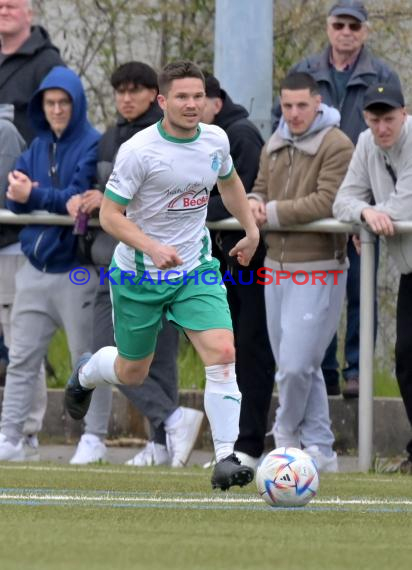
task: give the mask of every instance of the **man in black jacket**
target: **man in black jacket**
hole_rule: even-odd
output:
[[[27,109],[28,103],[41,81],[53,67],[63,64],[58,50],[51,42],[48,34],[42,26],[32,26],[33,13],[31,0],[0,0],[0,103],[9,103],[14,105],[14,123],[28,145],[34,136],[34,132],[27,118]]]
[[[223,274],[227,269],[232,274],[235,284],[227,279],[226,284],[234,328],[236,352],[236,370],[238,383],[242,396],[239,437],[235,445],[236,454],[242,463],[254,469],[263,451],[267,423],[267,419],[274,383],[274,362],[267,334],[263,286],[257,283],[256,270],[263,265],[265,250],[262,241],[248,268],[241,268],[233,258],[229,256],[229,251],[241,237],[240,231],[220,231],[215,234],[215,242],[218,246],[213,253],[221,260]],[[243,106],[234,103],[226,92],[221,88],[218,80],[214,76],[206,75],[206,108],[202,118],[203,122],[217,125],[226,131],[230,144],[230,150],[235,167],[248,194],[251,190],[258,171],[260,155],[263,140],[258,130],[248,118],[249,114]],[[218,221],[230,217],[219,194],[215,189],[209,200],[207,221]]]
[[[126,464],[137,467],[163,464],[181,468],[187,461],[194,445],[202,422],[203,412],[178,406],[178,390],[177,357],[179,336],[177,329],[164,319],[149,374],[142,386],[132,386],[118,385],[119,389],[150,422],[151,433],[148,444]],[[80,207],[85,213],[90,213],[100,207],[107,181],[112,171],[115,158],[120,146],[135,134],[160,120],[164,116],[157,102],[157,76],[155,71],[145,63],[133,61],[120,66],[111,77],[118,117],[116,124],[108,128],[101,139],[98,151],[97,176],[98,190],[88,190],[80,197],[74,197],[68,208],[74,217]],[[104,439],[108,431],[112,400],[112,387],[108,385],[96,388],[89,410],[85,417],[85,431],[71,460],[71,464],[85,464],[104,459],[106,452]],[[93,353],[106,345],[114,345],[112,318],[112,310],[108,278],[96,290],[94,313]],[[117,241],[100,229],[91,249],[92,262],[98,267],[108,269]]]

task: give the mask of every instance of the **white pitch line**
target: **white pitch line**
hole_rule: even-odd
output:
[[[202,497],[196,498],[174,497],[149,496],[143,497],[115,495],[106,494],[100,495],[48,493],[0,493],[0,500],[26,500],[49,501],[84,502],[100,502],[105,503],[109,502],[145,503],[190,504],[262,504],[262,500],[258,497]],[[389,499],[353,499],[326,498],[322,499],[312,499],[311,505],[339,505],[343,506],[348,505],[375,506],[379,505],[388,506],[412,506],[412,500],[404,499],[397,499],[393,500]]]
[[[10,465],[0,464],[0,470],[11,470],[34,471],[43,472],[88,473],[108,474],[129,475],[135,476],[138,475],[151,475],[174,476],[188,476],[193,477],[200,476],[204,476],[207,470],[196,472],[190,471],[190,472],[183,468],[172,468],[163,471],[157,470],[150,470],[145,467],[137,469],[132,467],[123,467],[122,469],[104,468],[106,467],[97,468],[89,467],[83,468],[72,466],[51,466],[29,465]]]

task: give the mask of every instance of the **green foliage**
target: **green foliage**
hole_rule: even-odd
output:
[[[48,375],[47,382],[49,388],[62,388],[64,387],[71,372],[70,354],[68,349],[66,337],[63,331],[59,329],[54,336],[50,344],[48,352]],[[178,362],[179,380],[179,385],[181,389],[203,389],[205,382],[204,366],[189,341],[182,335],[180,342]]]
[[[396,379],[392,373],[388,370],[384,369],[377,369],[374,375],[374,395],[377,397],[400,397],[400,393],[398,384]]]
[[[71,366],[70,355],[67,344],[66,336],[63,330],[58,330],[53,337],[49,346],[47,358],[48,363],[47,370],[47,384],[49,388],[63,388],[65,385],[71,373]]]
[[[198,389],[203,390],[205,385],[205,376],[204,367],[199,357],[190,342],[182,334],[180,341],[178,361],[179,385],[180,389]],[[48,356],[49,367],[48,384],[49,388],[60,388],[64,387],[71,372],[70,354],[68,350],[66,338],[64,332],[60,330],[54,336],[49,347]],[[374,375],[374,395],[382,397],[400,397],[398,385],[392,373],[387,370],[376,367],[376,371]]]

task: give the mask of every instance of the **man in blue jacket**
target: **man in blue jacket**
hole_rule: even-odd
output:
[[[72,283],[70,271],[78,265],[76,257],[77,239],[71,227],[46,225],[32,225],[24,228],[20,234],[21,248],[27,259],[16,275],[16,295],[12,313],[11,342],[0,429],[0,460],[23,460],[22,430],[36,386],[40,367],[52,335],[59,326],[65,329],[73,363],[85,350],[90,349],[91,338],[92,302],[98,277],[92,272],[88,283],[79,287]],[[29,104],[29,115],[37,134],[29,149],[21,155],[9,177],[7,205],[14,213],[27,213],[37,210],[45,210],[54,214],[67,214],[67,202],[73,195],[81,193],[90,187],[95,172],[99,134],[88,122],[86,97],[79,77],[69,69],[60,66],[52,69],[42,82]]]

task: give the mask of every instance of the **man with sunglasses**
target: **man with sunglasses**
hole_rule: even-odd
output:
[[[308,56],[294,66],[291,71],[306,72],[313,76],[319,86],[322,102],[339,110],[341,116],[340,129],[356,144],[359,136],[367,127],[363,114],[363,103],[364,95],[369,86],[376,83],[389,84],[401,89],[399,77],[386,63],[372,54],[365,44],[368,37],[368,14],[363,2],[356,0],[341,0],[332,6],[328,14],[326,31],[329,43],[321,53]],[[343,394],[346,398],[358,397],[359,383],[359,329],[360,261],[351,239],[348,240],[348,255],[350,263],[347,285],[347,323],[345,343],[345,354],[346,368],[342,371],[345,382]],[[329,396],[340,394],[338,363],[336,358],[337,340],[336,335],[326,353],[322,367]],[[281,114],[280,103],[276,101],[272,114],[274,131],[277,127]]]

